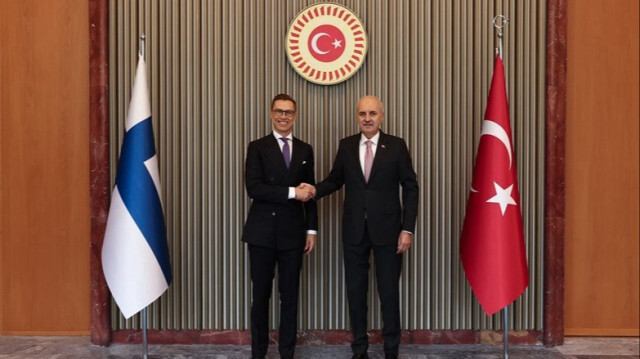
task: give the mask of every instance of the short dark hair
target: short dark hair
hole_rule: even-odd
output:
[[[273,99],[271,103],[271,109],[272,111],[275,103],[275,102],[280,100],[287,101],[291,101],[294,105],[294,110],[297,111],[297,106],[296,102],[291,96],[287,94],[282,93],[277,95],[273,98]]]

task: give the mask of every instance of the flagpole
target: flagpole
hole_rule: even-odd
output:
[[[145,34],[141,34],[143,35],[140,35],[140,42],[139,55],[143,57],[144,59],[145,55]]]
[[[147,84],[145,57],[145,34],[139,37],[139,55],[129,109],[125,122],[127,129],[124,134],[118,170],[102,248],[102,265],[105,278],[115,300],[126,320],[139,313],[143,338],[143,357],[148,359],[148,306],[167,290],[173,278],[169,254],[161,196],[157,155],[154,144],[149,91]],[[146,244],[148,246],[131,246],[133,242]],[[139,268],[140,263],[145,263],[144,268]],[[140,230],[130,231],[135,226]]]
[[[142,311],[143,332],[143,359],[147,359],[148,357],[148,351],[147,330],[147,307],[145,307]]]
[[[498,44],[498,48],[496,48],[496,53],[502,60],[503,48],[503,29],[509,22],[508,18],[502,15],[498,15],[493,18],[493,25],[497,30]],[[509,358],[508,351],[508,330],[509,326],[508,311],[508,305],[504,307],[504,315],[503,338],[503,344],[504,358],[507,359]]]
[[[148,359],[148,351],[147,328],[147,306],[142,311],[143,336],[143,359]],[[140,43],[139,54],[144,60],[145,54],[145,33],[140,36]]]
[[[504,358],[507,359],[509,358],[508,351],[508,323],[509,323],[508,318],[508,305],[504,307],[504,328],[503,326],[504,334],[503,344],[504,354]]]

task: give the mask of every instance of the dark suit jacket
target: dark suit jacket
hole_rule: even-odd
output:
[[[361,134],[354,135],[341,140],[332,170],[327,178],[317,185],[316,199],[327,195],[341,188],[344,183],[346,189],[343,213],[343,240],[357,244],[363,237],[366,222],[372,242],[377,245],[388,245],[397,243],[401,229],[414,233],[417,213],[419,191],[416,176],[406,144],[403,139],[380,132],[380,136],[372,166],[369,182],[365,182],[359,158],[359,145]],[[400,200],[399,189],[402,185],[402,204]]]
[[[242,240],[247,243],[265,247],[275,248],[283,250],[304,247],[306,240],[306,230],[317,230],[317,206],[315,201],[302,202],[294,199],[288,199],[289,187],[294,187],[303,182],[315,184],[313,147],[293,137],[291,167],[287,169],[278,142],[272,133],[262,138],[251,142],[248,147],[245,170],[245,184],[249,197],[253,200],[245,223]]]

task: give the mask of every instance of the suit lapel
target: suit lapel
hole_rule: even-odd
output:
[[[273,134],[267,136],[266,151],[270,159],[270,162],[274,164],[278,168],[285,173],[288,171],[285,164],[283,155],[277,140]]]
[[[362,134],[360,134],[353,136],[353,141],[349,144],[351,147],[349,151],[347,151],[350,155],[350,161],[355,164],[355,165],[358,170],[359,175],[359,179],[364,183],[366,183],[364,176],[363,170],[362,169],[363,167],[360,161],[360,141]]]
[[[291,173],[295,173],[295,171],[294,170],[298,168],[302,161],[302,150],[301,141],[294,137],[293,136],[292,145],[292,153],[290,166],[289,171]]]
[[[388,139],[386,135],[380,130],[380,135],[375,154],[370,175],[369,178],[369,182],[371,182],[377,171],[383,163],[386,156],[388,152]]]

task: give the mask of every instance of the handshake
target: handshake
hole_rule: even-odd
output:
[[[299,200],[300,201],[305,202],[315,197],[316,192],[316,188],[313,185],[305,183],[301,183],[298,187],[295,188],[295,199]]]

